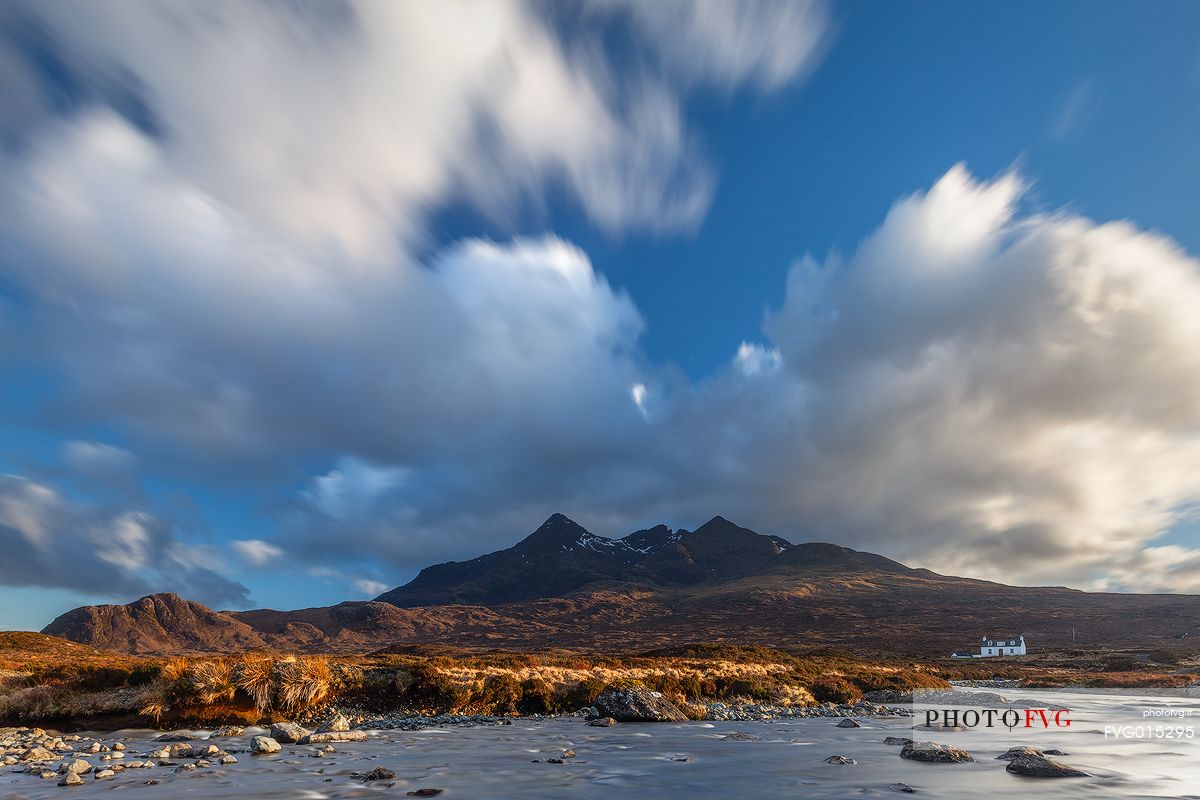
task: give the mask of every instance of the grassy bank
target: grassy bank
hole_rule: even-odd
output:
[[[1011,660],[918,662],[882,659],[864,660],[834,649],[788,652],[763,647],[695,646],[616,656],[564,651],[533,653],[467,652],[435,648],[401,648],[361,656],[301,656],[273,653],[167,658],[134,657],[102,652],[31,633],[22,641],[0,639],[0,724],[78,727],[174,726],[256,722],[276,718],[307,718],[336,707],[362,713],[449,713],[503,715],[568,713],[587,707],[606,686],[638,684],[663,693],[699,718],[705,703],[764,703],[787,706],[853,702],[871,690],[945,687],[953,679],[1019,678],[1029,686],[1183,686],[1197,679],[1182,664],[1167,664],[1131,654],[1063,653]]]
[[[28,663],[0,652],[0,724],[79,726],[247,723],[278,717],[307,717],[335,706],[365,713],[450,713],[504,715],[569,713],[588,706],[607,685],[642,685],[667,695],[700,717],[700,704],[717,701],[802,706],[826,702],[852,702],[871,690],[946,686],[943,679],[923,665],[908,663],[864,663],[843,655],[827,653],[792,654],[764,648],[693,647],[616,657],[572,652],[524,653],[502,652],[470,653],[425,649],[347,657],[301,656],[268,653],[164,659],[105,655],[69,659],[35,658]]]

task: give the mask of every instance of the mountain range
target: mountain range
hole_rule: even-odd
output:
[[[895,655],[938,657],[977,643],[982,636],[1023,633],[1032,649],[1070,645],[1074,631],[1081,645],[1152,648],[1181,643],[1200,629],[1200,596],[1091,593],[1060,587],[1017,587],[914,569],[887,558],[826,543],[793,544],[780,537],[760,534],[717,516],[692,532],[659,525],[615,540],[593,534],[561,514],[555,514],[515,546],[465,561],[427,566],[415,579],[370,601],[288,611],[217,611],[169,593],[151,595],[126,605],[84,606],[59,616],[42,632],[97,647],[135,653],[229,652],[260,648],[309,652],[365,652],[398,645],[448,645],[471,648],[537,649],[547,647],[619,651],[704,642],[748,643],[787,647],[832,645]]]

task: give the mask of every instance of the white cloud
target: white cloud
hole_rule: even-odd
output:
[[[777,89],[807,72],[823,56],[830,29],[830,21],[826,3],[816,0],[753,0],[738,2],[723,0],[658,0],[651,2],[620,0],[593,0],[596,7],[627,12],[672,68],[692,80],[705,80],[727,88],[747,81],[767,90]]]
[[[235,540],[229,543],[236,553],[249,565],[257,567],[271,564],[279,560],[283,554],[282,548],[262,540],[255,539]]]
[[[713,179],[684,125],[673,78],[610,61],[600,44],[600,31],[581,26],[571,41],[526,3],[507,0],[488,2],[397,3],[372,0],[333,4],[209,2],[200,7],[153,0],[107,8],[23,2],[5,10],[9,26],[39,31],[38,42],[62,68],[64,80],[90,105],[114,107],[157,133],[156,154],[174,178],[233,211],[266,235],[304,244],[310,251],[349,257],[359,269],[388,262],[398,242],[420,242],[428,213],[461,198],[501,218],[516,201],[537,201],[544,184],[564,186],[598,223],[609,229],[693,227],[707,209]],[[818,13],[805,4],[733,6],[713,2],[700,12],[636,13],[653,35],[644,47],[663,39],[663,25],[681,23],[690,51],[713,54],[703,71],[731,86],[748,80],[772,90],[799,76],[826,33]],[[0,121],[35,140],[57,123],[52,98],[61,87],[43,87],[38,59],[15,47],[0,50],[7,81],[26,112]],[[691,72],[673,56],[674,74]]]
[[[1189,466],[1200,456],[1200,337],[1200,265],[1168,240],[1122,223],[1099,224],[1062,214],[1020,217],[1016,209],[1022,183],[1012,175],[980,184],[958,166],[930,190],[897,203],[881,227],[847,263],[825,265],[812,285],[813,263],[801,262],[783,306],[767,326],[797,387],[796,436],[760,456],[788,476],[769,514],[778,523],[826,531],[847,542],[890,549],[937,568],[1001,579],[1141,586],[1125,565],[1145,560],[1144,548],[1175,521],[1177,509],[1200,496],[1200,478]],[[1157,560],[1195,557],[1168,548],[1149,551]],[[1183,585],[1168,571],[1162,571],[1157,586]]]
[[[0,561],[0,583],[15,586],[33,586],[71,589],[87,594],[128,600],[157,591],[174,591],[202,602],[244,604],[249,600],[246,587],[220,576],[194,558],[169,524],[142,511],[113,511],[76,502],[46,484],[16,475],[0,475],[0,549],[5,555]]]
[[[394,588],[388,584],[368,579],[359,579],[354,581],[354,587],[359,593],[368,597],[375,597],[392,588]]]

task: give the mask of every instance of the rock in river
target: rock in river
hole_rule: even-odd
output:
[[[299,744],[317,744],[333,742],[348,742],[365,741],[369,738],[367,733],[362,730],[349,730],[345,731],[334,731],[313,733],[301,739]]]
[[[281,747],[278,741],[270,737],[262,736],[254,736],[251,741],[250,748],[252,754],[256,755],[277,753],[281,751]]]
[[[591,720],[587,724],[593,727],[609,727],[616,724],[616,720],[611,717],[600,717]]]
[[[849,718],[846,718],[837,723],[836,727],[843,728],[862,728],[861,724],[854,720]]]
[[[640,687],[629,688],[607,688],[594,700],[594,705],[601,714],[621,722],[654,721],[665,721],[678,722],[687,721],[686,715],[672,702],[659,693]]]
[[[900,757],[907,759],[931,763],[958,763],[975,761],[967,751],[957,747],[933,742],[914,742],[903,746],[900,752]]]
[[[858,764],[856,760],[840,754],[832,755],[824,759],[824,763],[840,765],[853,765]]]
[[[341,714],[335,714],[332,718],[323,723],[316,728],[316,733],[340,732],[346,732],[351,730],[351,725],[348,718]]]
[[[281,743],[297,743],[311,733],[308,729],[294,723],[286,721],[273,723],[270,729],[270,737]]]
[[[1008,772],[1029,777],[1049,778],[1072,777],[1088,777],[1090,774],[1058,761],[1039,755],[1016,755],[1010,761],[1006,768]]]

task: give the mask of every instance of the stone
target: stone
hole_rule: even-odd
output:
[[[1004,753],[996,757],[997,760],[1010,760],[1018,756],[1024,755],[1038,757],[1044,757],[1045,755],[1042,751],[1036,748],[1025,746],[1013,747]]]
[[[595,727],[610,727],[616,724],[617,721],[611,717],[599,717],[587,722],[588,726]]]
[[[573,749],[565,749],[562,754],[562,758],[566,759],[573,758],[577,755]]]
[[[83,785],[84,781],[78,773],[72,772],[66,772],[58,782],[58,786],[76,786]]]
[[[846,718],[837,723],[836,727],[841,728],[860,728],[863,726],[854,719]]]
[[[166,758],[189,758],[198,757],[199,755],[193,745],[186,743],[176,743],[165,749],[167,753]]]
[[[887,788],[890,790],[905,793],[916,793],[917,789],[908,784],[902,782],[898,782],[889,785]]]
[[[828,757],[823,760],[826,763],[840,765],[853,765],[858,764],[856,760],[840,754],[836,754]]]
[[[364,781],[369,782],[383,780],[391,780],[395,779],[395,772],[385,767],[377,767],[364,777]]]
[[[25,750],[20,757],[21,761],[27,762],[36,761],[51,761],[58,757],[54,753],[45,747],[37,746]]]
[[[59,765],[58,770],[59,773],[75,772],[79,774],[85,774],[91,771],[93,767],[90,763],[83,759],[77,759],[65,760]]]
[[[738,731],[722,736],[722,740],[729,741],[755,741],[759,740],[759,737],[752,734]]]
[[[234,755],[228,755],[228,754],[220,758],[219,763],[223,765],[229,765],[239,763]]]
[[[887,745],[909,745],[913,743],[912,738],[889,736],[884,739],[883,743]]]
[[[1088,773],[1053,759],[1041,756],[1022,754],[1011,758],[1006,768],[1008,772],[1029,777],[1045,778],[1090,777]]]
[[[349,742],[366,741],[369,737],[365,731],[359,730],[352,730],[348,731],[334,731],[317,733],[313,733],[302,738],[298,743],[301,744],[319,744],[333,742]]]
[[[47,770],[39,773],[39,776],[43,779],[50,779],[57,778],[59,774],[56,772]]]
[[[930,763],[956,763],[973,762],[974,758],[966,751],[953,745],[948,745],[931,742],[913,742],[904,746],[899,753],[901,758]]]
[[[158,736],[154,741],[163,742],[185,742],[190,741],[194,738],[187,734],[176,732],[171,733],[165,733]],[[93,745],[93,752],[99,752],[100,743],[98,742]]]
[[[218,729],[210,733],[208,739],[216,738],[239,737],[245,735],[245,728],[237,726],[227,726]]]
[[[301,726],[291,722],[284,721],[272,724],[270,731],[270,737],[281,743],[298,743],[312,732]]]
[[[265,736],[254,736],[251,741],[250,748],[252,754],[256,755],[271,754],[281,752],[281,745],[273,738]]]
[[[341,714],[336,714],[331,718],[317,727],[315,732],[319,733],[338,732],[344,732],[349,731],[351,727],[349,719]]]
[[[116,776],[115,771],[110,769],[103,769],[95,772],[94,777],[97,780],[109,779]]]
[[[442,793],[445,789],[437,788],[422,788],[406,792],[406,796],[419,797],[432,797]]]
[[[620,722],[682,722],[688,719],[681,709],[660,693],[641,687],[607,688],[594,700],[594,705],[603,716],[610,717]]]
[[[112,750],[115,751],[122,752],[126,750],[126,746],[121,742],[117,742],[112,745]]]

